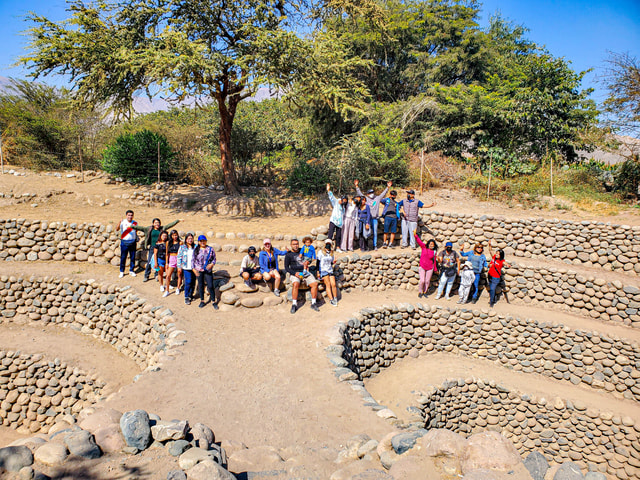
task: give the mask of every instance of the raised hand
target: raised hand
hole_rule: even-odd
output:
[[[327,183],[326,188],[329,193],[330,190],[330,185],[331,184]]]
[[[359,180],[355,179],[357,180],[354,180],[354,184],[357,188],[359,185]]]
[[[391,188],[392,184],[392,182],[390,181],[387,182],[387,187],[390,188]]]

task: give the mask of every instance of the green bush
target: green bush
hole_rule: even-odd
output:
[[[147,130],[143,130],[132,134],[123,134],[116,139],[115,143],[107,147],[103,154],[102,165],[104,170],[111,174],[122,178],[127,181],[137,184],[150,184],[158,179],[158,149],[160,156],[160,178],[165,180],[172,177],[174,172],[172,171],[174,154],[166,138],[159,134]]]
[[[313,159],[307,161],[300,159],[296,161],[291,169],[287,178],[287,187],[292,192],[299,192],[308,195],[316,194],[325,190],[329,178],[326,163]]]
[[[628,159],[618,166],[617,170],[614,175],[614,190],[622,193],[626,195],[638,195],[638,188],[640,184],[640,159],[637,155]]]

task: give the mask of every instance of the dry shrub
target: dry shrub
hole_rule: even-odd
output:
[[[468,166],[462,163],[444,155],[440,152],[424,152],[423,186],[430,187],[450,186],[459,184],[463,179],[473,174],[473,170]],[[411,152],[409,156],[409,165],[411,177],[411,184],[420,185],[421,156],[420,152]]]

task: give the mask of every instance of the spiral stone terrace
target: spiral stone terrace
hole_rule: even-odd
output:
[[[75,368],[57,359],[47,360],[40,354],[32,355],[9,351],[0,350],[0,421],[3,426],[18,429],[22,428],[29,432],[46,432],[55,423],[73,418],[84,408],[94,403],[100,396],[105,384],[94,375],[88,375],[76,367]]]
[[[350,369],[362,379],[371,376],[414,350],[451,352],[471,357],[484,358],[527,373],[537,373],[562,381],[615,393],[626,398],[640,400],[640,346],[627,340],[594,332],[571,329],[567,327],[474,310],[452,310],[436,306],[403,304],[396,306],[386,306],[378,309],[366,308],[348,321],[344,328],[344,356]]]
[[[618,322],[635,327],[640,329],[640,289],[630,285],[624,285],[619,281],[610,282],[590,276],[585,276],[565,269],[547,268],[537,268],[512,264],[504,276],[505,284],[504,291],[508,292],[510,300],[514,299],[528,303],[547,305],[607,321]],[[411,252],[394,256],[384,255],[374,257],[370,255],[359,256],[355,254],[339,259],[337,263],[342,274],[340,278],[342,287],[347,291],[354,288],[375,291],[391,289],[417,289],[419,257]],[[439,281],[435,277],[432,281],[432,289]]]
[[[474,433],[487,429],[494,429],[513,441],[521,455],[540,450],[558,464],[571,460],[586,468],[590,465],[599,471],[612,475],[619,479],[639,478],[640,474],[640,427],[633,419],[591,409],[577,402],[564,401],[558,398],[549,400],[513,391],[492,381],[486,381],[469,378],[448,381],[421,394],[417,399],[427,429],[444,428],[463,433]]]
[[[67,327],[98,338],[110,344],[117,350],[133,359],[142,368],[151,368],[160,362],[160,357],[164,354],[170,354],[172,348],[182,345],[185,341],[178,338],[182,331],[176,330],[170,310],[148,304],[146,300],[128,291],[131,287],[122,287],[114,285],[100,285],[90,280],[62,279],[50,277],[38,278],[22,278],[3,276],[0,279],[0,307],[2,311],[0,322],[23,320],[36,324],[44,324],[53,323],[63,327]]]

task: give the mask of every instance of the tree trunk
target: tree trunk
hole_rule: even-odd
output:
[[[237,195],[241,194],[235,170],[231,147],[231,134],[235,111],[235,105],[230,105],[230,108],[227,108],[223,101],[219,101],[220,123],[220,132],[219,141],[221,157],[221,162],[224,179],[225,193],[229,195]]]

